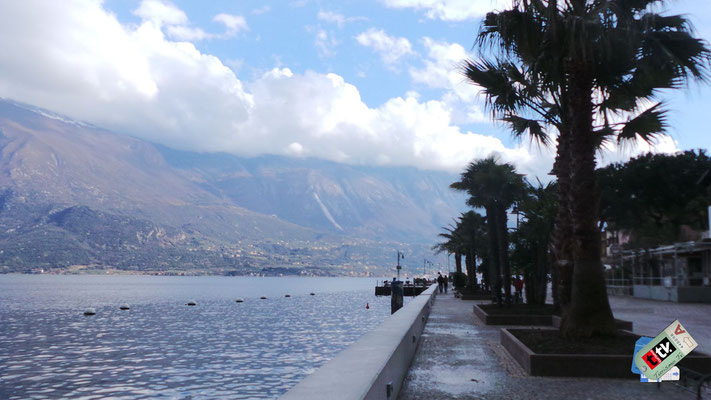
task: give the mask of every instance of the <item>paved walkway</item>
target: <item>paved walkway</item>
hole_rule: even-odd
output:
[[[450,294],[438,295],[423,334],[421,343],[399,397],[403,400],[416,399],[643,399],[695,399],[694,395],[669,383],[662,383],[659,389],[655,383],[641,383],[633,380],[588,378],[552,378],[527,376],[500,344],[499,327],[483,325],[472,311],[473,302],[456,299]],[[620,310],[614,314],[619,318],[634,320],[637,332],[637,316],[646,317],[650,311],[654,317],[647,322],[640,321],[640,332],[654,335],[678,317],[695,338],[711,334],[711,330],[706,323],[711,323],[711,317],[707,315],[702,318],[705,322],[698,326],[695,319],[693,306],[663,303],[623,298],[611,298],[613,307]],[[707,326],[705,334],[700,331],[702,326]],[[709,308],[699,312],[709,313]]]
[[[628,296],[609,296],[610,302],[615,318],[633,321],[633,331],[640,334],[654,337],[677,318],[699,344],[696,350],[711,355],[711,304],[678,303],[641,299]]]

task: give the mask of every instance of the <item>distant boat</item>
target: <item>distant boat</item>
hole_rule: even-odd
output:
[[[84,311],[84,315],[89,316],[95,315],[96,314],[96,310],[93,308],[89,308]]]

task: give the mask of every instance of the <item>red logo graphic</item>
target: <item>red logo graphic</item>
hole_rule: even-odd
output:
[[[654,352],[655,351],[651,350],[643,356],[643,359],[648,366],[652,369],[653,369],[661,363],[661,361]]]
[[[686,333],[686,331],[682,329],[680,324],[678,324],[675,330],[675,334],[679,334]]]

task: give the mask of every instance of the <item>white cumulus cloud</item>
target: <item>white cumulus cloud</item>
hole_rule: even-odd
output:
[[[333,56],[335,53],[335,48],[338,46],[339,42],[334,36],[325,30],[319,29],[316,33],[316,37],[314,43],[321,57]]]
[[[405,37],[393,37],[388,35],[385,31],[373,28],[371,28],[356,36],[357,42],[362,45],[373,49],[378,53],[385,64],[390,65],[395,63],[404,56],[414,54],[411,44]]]
[[[243,82],[221,59],[201,52],[191,43],[175,40],[164,31],[164,23],[186,23],[180,11],[158,7],[150,11],[143,10],[144,20],[140,25],[123,25],[98,2],[91,0],[51,1],[0,2],[0,48],[4,49],[0,62],[0,96],[36,105],[116,131],[181,149],[210,152],[222,151],[244,156],[268,154],[319,158],[359,165],[396,165],[459,172],[470,160],[496,153],[528,174],[543,175],[550,171],[553,155],[548,149],[540,153],[526,146],[506,147],[499,139],[464,130],[455,123],[451,103],[443,100],[423,100],[414,92],[387,100],[378,107],[369,106],[362,99],[358,88],[339,75],[310,71],[296,73],[287,68],[276,68]],[[431,54],[452,53],[451,59],[457,58],[460,50],[449,45],[431,41]],[[427,84],[446,87],[452,83],[446,72]]]
[[[424,10],[427,17],[433,19],[438,19],[448,21],[460,21],[478,18],[483,16],[488,12],[495,10],[501,10],[511,5],[511,0],[382,0],[385,5],[392,8],[412,8],[418,10]]]
[[[134,12],[134,14],[145,20],[150,20],[156,22],[157,24],[178,25],[188,24],[188,17],[184,12],[169,2],[158,0],[144,0]]]
[[[243,16],[220,13],[213,18],[214,21],[219,22],[225,25],[226,29],[224,36],[233,36],[239,32],[244,31],[249,29],[245,19]]]
[[[472,57],[460,44],[437,41],[424,37],[423,43],[428,52],[421,68],[410,68],[410,75],[413,82],[432,88],[444,90],[443,101],[448,102],[457,114],[455,121],[460,123],[481,122],[488,118],[482,110],[479,93],[481,88],[470,83],[461,73],[461,65],[464,60]]]
[[[320,20],[329,23],[334,24],[341,28],[347,23],[358,21],[367,20],[363,17],[347,17],[342,14],[330,11],[324,11],[322,10],[318,12],[317,17]]]
[[[162,0],[143,0],[139,6],[133,13],[141,18],[145,22],[150,22],[161,29],[172,38],[191,42],[209,39],[222,39],[235,36],[238,32],[248,30],[248,26],[244,17],[237,15],[233,15],[222,13],[215,16],[212,20],[225,26],[225,31],[222,33],[209,33],[198,27],[191,26],[189,19],[183,11],[170,2]]]

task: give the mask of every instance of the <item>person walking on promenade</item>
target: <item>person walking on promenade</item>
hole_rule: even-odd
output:
[[[444,292],[447,293],[448,293],[448,287],[449,277],[443,277],[444,283]]]
[[[443,292],[444,284],[444,277],[440,274],[442,273],[438,273],[437,281],[438,285],[439,293],[441,293]]]

